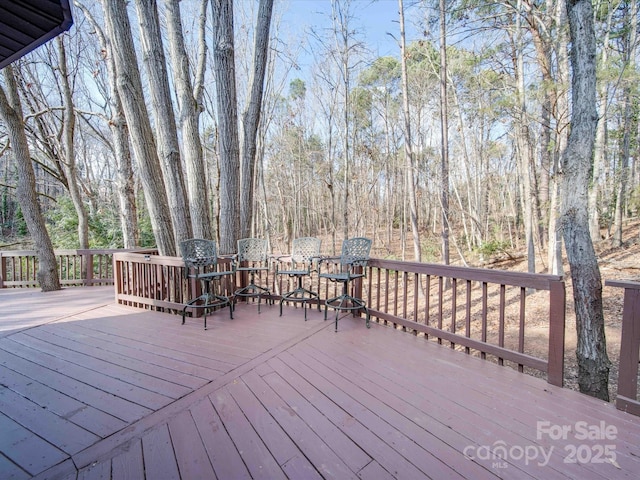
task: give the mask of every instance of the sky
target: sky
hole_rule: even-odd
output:
[[[399,34],[398,0],[352,0],[353,28],[362,33],[362,39],[376,56],[384,56],[388,55],[399,56],[399,47],[397,41]],[[283,13],[282,21],[290,31],[304,31],[312,26],[316,28],[329,27],[331,23],[331,0],[283,0],[279,7]],[[405,16],[406,40],[408,44],[417,37],[415,23],[415,10],[408,6],[416,0],[405,0]]]

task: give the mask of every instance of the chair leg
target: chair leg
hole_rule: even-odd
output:
[[[246,298],[251,297],[258,297],[258,313],[260,313],[260,308],[262,295],[272,295],[269,289],[255,284],[255,275],[252,271],[249,285],[235,291],[233,301],[236,302],[238,296]],[[273,305],[273,300],[271,304]]]
[[[291,291],[282,294],[280,302],[280,316],[282,316],[282,306],[285,301],[300,302],[303,304],[305,322],[307,319],[307,312],[306,305],[310,299],[317,299],[318,305],[318,311],[320,311],[320,305],[319,294],[303,287],[302,284],[302,277],[297,275],[298,283],[297,288]]]
[[[233,319],[233,301],[228,297],[211,293],[211,286],[207,281],[206,288],[206,292],[198,297],[188,302],[182,309],[182,325],[185,325],[186,309],[191,306],[200,301],[204,301],[203,305],[197,305],[193,308],[203,308],[204,324],[204,330],[207,330],[207,319],[208,313],[211,308],[229,306],[230,312],[230,318]]]
[[[335,331],[337,333],[339,316],[340,311],[345,310],[354,312],[361,309],[366,313],[366,324],[367,328],[370,328],[370,313],[363,299],[355,298],[348,294],[347,284],[345,282],[343,290],[343,294],[337,297],[328,299],[324,302],[325,304],[324,320],[326,321],[328,308],[330,307],[336,309],[335,324]],[[348,302],[352,304],[348,306],[344,306]],[[335,303],[339,301],[336,305]]]

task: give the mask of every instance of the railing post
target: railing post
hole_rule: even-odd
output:
[[[622,324],[618,381],[618,389],[616,401],[616,408],[640,416],[640,401],[638,401],[638,365],[640,358],[640,282],[624,281],[606,281],[605,285],[610,286],[624,288],[624,298],[622,318]]]
[[[363,285],[363,281],[362,281],[364,277],[358,277],[353,280],[352,285],[352,296],[359,299],[362,299]],[[357,273],[362,273],[365,267],[360,266],[354,271]],[[353,316],[360,315],[361,310],[353,310]]]
[[[548,383],[562,387],[564,378],[564,362],[565,328],[566,294],[565,284],[562,279],[557,281],[551,281],[549,285],[550,296],[549,329],[549,351],[548,356],[547,379]]]
[[[86,273],[84,281],[85,286],[93,286],[93,277],[94,267],[93,262],[94,256],[90,252],[83,256],[87,259],[85,263],[86,267]]]
[[[6,259],[7,258],[3,257],[2,252],[0,252],[0,288],[5,288],[4,281],[6,277],[6,271],[7,273],[6,264]]]

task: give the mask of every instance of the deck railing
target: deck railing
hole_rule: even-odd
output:
[[[635,415],[640,415],[640,402],[638,398],[638,367],[640,359],[640,282],[628,281],[615,281],[611,280],[604,282],[606,286],[624,288],[624,300],[622,316],[622,324],[618,381],[618,387],[616,401],[616,407],[621,410],[626,411]]]
[[[565,287],[561,277],[376,259],[371,259],[364,280],[352,283],[355,293],[366,299],[374,321],[400,328],[486,359],[492,359],[501,364],[510,364],[522,371],[528,368],[543,372],[548,382],[557,385],[563,385],[564,353]],[[136,253],[119,253],[114,256],[117,301],[134,306],[174,312],[181,311],[184,303],[199,294],[199,285],[186,280],[181,258]],[[281,260],[274,260],[273,268],[258,279],[262,285],[269,285],[275,299],[281,293],[294,287],[286,277],[274,274],[275,269],[286,267]],[[304,282],[324,298],[338,294],[335,284],[327,283],[314,274]],[[222,285],[225,294],[230,294],[246,281],[238,275]],[[334,268],[332,261],[321,263],[321,269]],[[220,260],[220,268],[227,269],[229,258]],[[528,298],[536,301],[532,308],[526,309]],[[544,339],[542,349],[530,347],[541,345],[540,337]]]
[[[375,259],[369,262],[367,277],[363,286],[363,291],[372,315],[379,321],[462,351],[486,359],[492,359],[500,364],[511,364],[520,371],[530,368],[545,373],[548,382],[555,385],[563,385],[566,293],[563,278],[556,276]]]
[[[123,250],[111,249],[68,249],[64,250],[54,250],[58,266],[59,278],[62,286],[81,286],[108,285],[114,283],[112,258],[114,253]],[[38,256],[36,251],[30,250],[16,250],[12,251],[0,251],[0,288],[18,288],[37,287]]]
[[[354,294],[366,299],[374,321],[391,326],[485,359],[492,359],[500,364],[510,364],[522,371],[532,369],[545,373],[548,383],[563,385],[565,313],[566,295],[563,277],[378,259],[371,259],[364,279],[353,283]],[[183,263],[180,258],[159,256],[155,250],[136,251],[112,250],[56,250],[61,281],[64,286],[115,284],[117,302],[132,306],[179,313],[187,301],[199,293],[200,285],[185,278]],[[640,416],[640,404],[638,392],[638,368],[640,353],[640,282],[624,281],[607,281],[606,286],[625,288],[618,386],[616,407]],[[0,288],[37,287],[37,254],[33,251],[0,251]],[[286,268],[286,260],[273,259],[271,270],[258,277],[261,284],[270,286],[274,300],[281,293],[293,288],[289,278],[273,274],[276,266],[280,269]],[[322,281],[316,273],[304,282],[324,298],[337,294],[335,285]],[[223,293],[230,294],[247,280],[240,275],[226,279],[221,286]],[[227,269],[231,259],[220,258],[220,268]],[[333,268],[333,264],[328,260],[321,265],[322,269]]]

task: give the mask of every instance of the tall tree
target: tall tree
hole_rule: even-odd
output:
[[[80,249],[89,249],[89,219],[80,188],[78,184],[76,158],[75,138],[76,118],[75,109],[64,41],[64,36],[60,35],[56,39],[58,50],[58,65],[63,96],[63,105],[62,140],[61,145],[64,158],[63,163],[69,193],[75,209],[78,220],[78,237]],[[82,264],[85,269],[86,264]]]
[[[597,118],[596,105],[596,51],[593,12],[591,0],[566,0],[572,46],[571,52],[572,80],[572,118],[569,139],[563,160],[563,177],[561,214],[560,221],[572,278],[576,319],[577,337],[578,384],[581,392],[609,401],[608,380],[610,364],[606,350],[602,296],[602,282],[595,252],[589,231],[588,200],[589,177],[592,166]]]
[[[52,291],[60,289],[57,265],[52,243],[47,231],[45,221],[41,211],[35,187],[36,183],[24,122],[21,103],[13,70],[11,66],[6,66],[3,71],[7,94],[0,85],[0,116],[6,125],[8,136],[17,170],[17,182],[16,193],[21,210],[38,255],[38,264],[37,279],[42,291]]]
[[[102,57],[106,65],[109,95],[108,100],[110,107],[111,115],[107,122],[112,135],[111,145],[116,165],[116,174],[117,194],[119,209],[119,216],[123,239],[124,248],[134,248],[139,245],[139,241],[137,205],[135,195],[135,179],[132,166],[131,151],[129,143],[129,134],[116,82],[117,78],[115,69],[114,56],[111,45],[108,41],[101,26],[97,22],[89,10],[81,2],[75,1],[75,6],[81,9],[83,13],[92,26],[98,38],[102,51]]]
[[[622,246],[623,224],[627,200],[627,188],[629,177],[629,161],[631,154],[631,143],[632,129],[634,122],[632,99],[634,86],[627,80],[623,87],[623,129],[622,147],[619,154],[620,158],[618,164],[618,183],[617,187],[612,242],[613,248]],[[622,55],[625,69],[629,72],[635,72],[637,41],[637,24],[638,6],[637,2],[631,2],[626,17],[627,23],[623,37],[623,48]]]
[[[189,206],[183,177],[177,131],[162,39],[157,9],[156,0],[135,0],[139,20],[143,55],[150,87],[151,99],[155,123],[157,148],[170,210],[176,244],[193,236],[192,231]]]
[[[118,90],[129,129],[134,153],[139,169],[154,236],[161,255],[176,255],[175,239],[173,233],[172,220],[157,153],[155,141],[144,99],[144,95],[125,0],[102,0],[104,12],[106,32],[112,47],[111,52],[114,56]]]
[[[202,144],[200,139],[199,120],[202,109],[202,100],[207,47],[205,36],[206,17],[209,0],[201,0],[201,5],[198,22],[198,54],[194,78],[192,82],[185,42],[179,0],[165,0],[169,45],[178,109],[178,117],[181,129],[182,146],[186,169],[186,183],[193,235],[198,238],[211,238],[213,231],[210,212],[209,195],[206,185],[206,175]]]
[[[406,172],[407,190],[409,198],[409,213],[414,249],[414,260],[420,262],[422,258],[420,236],[418,222],[418,215],[415,170],[416,170],[411,131],[411,122],[409,106],[409,90],[407,70],[407,60],[405,26],[404,7],[403,0],[398,0],[400,27],[400,40],[403,106],[404,132],[404,145],[406,161]],[[443,223],[443,255],[445,251],[444,246],[445,238],[448,243],[448,237],[444,232],[449,230]],[[448,221],[445,216],[445,207],[443,204],[443,222]],[[443,200],[445,200],[444,185],[444,178],[443,181]],[[446,159],[443,154],[443,166]],[[448,191],[447,193],[447,204],[448,202]],[[448,264],[448,254],[446,259]],[[445,141],[443,137],[443,146]]]
[[[251,235],[252,218],[254,209],[254,191],[258,125],[260,121],[261,109],[269,45],[270,28],[273,6],[273,0],[260,0],[258,14],[255,38],[254,55],[254,68],[251,83],[251,90],[248,104],[243,116],[243,145],[241,165],[240,208],[240,222],[241,236],[246,237]]]
[[[598,242],[602,240],[600,229],[600,205],[604,203],[602,181],[607,160],[608,119],[609,115],[611,82],[609,78],[604,78],[597,84],[598,103],[598,118],[594,151],[594,162],[589,197],[590,233],[593,242]],[[607,1],[601,5],[607,6],[607,16],[602,37],[602,46],[599,57],[601,70],[606,72],[609,68],[609,60],[612,50],[610,43],[610,38],[612,31],[613,15],[617,9]]]
[[[220,161],[220,190],[219,247],[221,255],[235,252],[240,233],[239,202],[239,173],[240,169],[237,102],[234,50],[233,6],[233,0],[212,0],[212,12],[214,32],[214,66],[216,82],[217,109],[219,130],[218,137]]]
[[[450,216],[449,205],[449,147],[448,124],[448,108],[447,79],[448,75],[447,66],[446,27],[446,17],[445,0],[439,0],[440,48],[440,116],[441,138],[441,194],[442,222],[442,260],[445,265],[450,264],[449,228]]]

